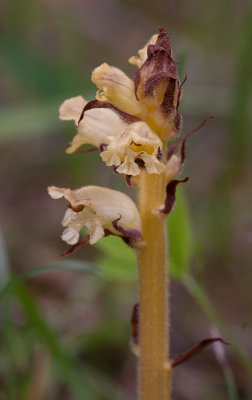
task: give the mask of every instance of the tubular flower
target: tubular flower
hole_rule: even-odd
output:
[[[101,144],[108,143],[107,137],[119,134],[122,130],[126,128],[127,124],[123,122],[117,113],[113,110],[104,108],[100,109],[97,108],[85,111],[85,117],[79,122],[81,114],[87,102],[83,97],[77,96],[64,101],[59,110],[59,117],[63,120],[74,120],[77,127],[77,134],[66,151],[69,154],[74,152],[81,146],[85,144],[90,144],[99,148]]]
[[[108,166],[115,166],[117,167],[116,171],[122,174],[130,175],[134,176],[140,173],[139,165],[146,169],[147,173],[153,174],[154,173],[161,173],[165,168],[165,164],[159,160],[162,143],[159,137],[153,132],[151,130],[147,124],[143,122],[137,122],[130,125],[120,134],[114,137],[109,137],[109,144],[101,154],[101,158],[105,161]]]
[[[118,191],[106,188],[94,186],[88,186],[75,190],[60,188],[51,185],[48,189],[49,195],[54,199],[58,199],[64,197],[68,202],[68,208],[63,219],[62,224],[65,228],[61,237],[65,241],[72,246],[79,241],[80,232],[83,226],[87,226],[90,236],[89,243],[94,244],[104,236],[106,230],[112,233],[133,241],[141,239],[141,221],[139,213],[133,201],[126,195]]]

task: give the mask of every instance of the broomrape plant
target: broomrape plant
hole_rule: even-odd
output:
[[[71,246],[65,254],[88,244],[93,244],[110,234],[119,236],[130,246],[136,250],[139,274],[139,307],[135,308],[133,318],[134,330],[133,349],[139,358],[139,400],[169,400],[171,393],[171,371],[176,362],[169,360],[169,329],[168,324],[169,308],[168,304],[167,245],[166,218],[174,206],[176,186],[181,182],[186,182],[188,178],[181,180],[176,179],[180,173],[185,159],[185,141],[192,132],[180,139],[176,139],[180,131],[181,121],[179,106],[183,83],[180,82],[177,71],[177,64],[173,59],[171,52],[170,41],[165,30],[161,28],[158,35],[153,35],[147,44],[138,52],[138,56],[131,57],[128,61],[138,67],[132,80],[119,69],[104,63],[94,70],[91,78],[98,88],[95,100],[87,102],[83,97],[79,96],[64,101],[59,110],[61,120],[74,120],[77,132],[66,152],[73,153],[86,143],[100,150],[101,159],[123,177],[128,186],[136,185],[138,196],[137,206],[126,194],[108,188],[89,186],[74,190],[52,186],[47,189],[53,199],[65,198],[69,205],[62,222],[64,230],[61,238]],[[80,240],[80,232],[83,226],[87,227],[89,234]]]

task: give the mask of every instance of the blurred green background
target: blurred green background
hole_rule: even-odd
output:
[[[83,94],[88,100],[94,98],[96,89],[90,82],[91,70],[104,61],[121,68],[131,75],[135,69],[126,62],[160,26],[165,27],[172,41],[175,59],[179,61],[181,77],[188,73],[182,102],[183,134],[195,127],[208,115],[216,116],[202,130],[189,139],[187,146],[187,160],[183,176],[190,175],[190,181],[179,190],[177,206],[169,218],[171,282],[171,343],[173,356],[206,337],[220,335],[232,344],[223,351],[219,346],[210,347],[174,371],[174,400],[252,399],[252,273],[250,257],[252,238],[251,179],[250,159],[251,155],[252,55],[252,23],[250,2],[235,0],[176,1],[122,0],[28,0],[18,1],[2,0],[0,7],[0,164],[1,187],[0,284],[0,400],[83,400],[136,399],[136,360],[129,350],[130,324],[131,311],[137,299],[136,266],[133,252],[117,238],[106,238],[93,248],[85,248],[62,260],[59,255],[66,249],[60,238],[62,217],[65,209],[64,201],[54,202],[48,197],[46,189],[50,184],[74,188],[88,184],[97,184],[129,192],[123,181],[102,163],[98,153],[66,155],[64,150],[74,133],[74,124],[58,121],[58,107],[65,98]]]

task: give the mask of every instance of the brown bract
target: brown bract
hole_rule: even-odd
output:
[[[131,123],[139,121],[141,121],[141,119],[135,116],[122,111],[116,107],[109,103],[104,101],[95,100],[91,100],[85,105],[79,118],[78,124],[81,122],[84,116],[84,113],[89,110],[99,108],[105,108],[112,109],[117,112],[123,121],[127,123]]]
[[[166,197],[164,207],[160,209],[160,213],[161,212],[168,215],[172,210],[175,204],[175,199],[176,189],[178,184],[181,183],[187,182],[189,179],[189,177],[187,177],[182,180],[173,180],[168,183],[166,187]]]

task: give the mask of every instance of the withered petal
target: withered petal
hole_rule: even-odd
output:
[[[147,53],[147,58],[143,65],[135,72],[133,78],[135,85],[135,94],[138,101],[137,91],[140,83],[140,76],[143,69],[149,68],[152,63],[155,63],[152,72],[152,76],[144,84],[144,93],[147,95],[152,93],[156,85],[162,80],[166,78],[172,78],[179,82],[179,80],[176,67],[177,63],[172,59],[171,51],[170,40],[165,29],[161,28],[159,30],[160,32],[157,39],[156,43],[148,46]]]

